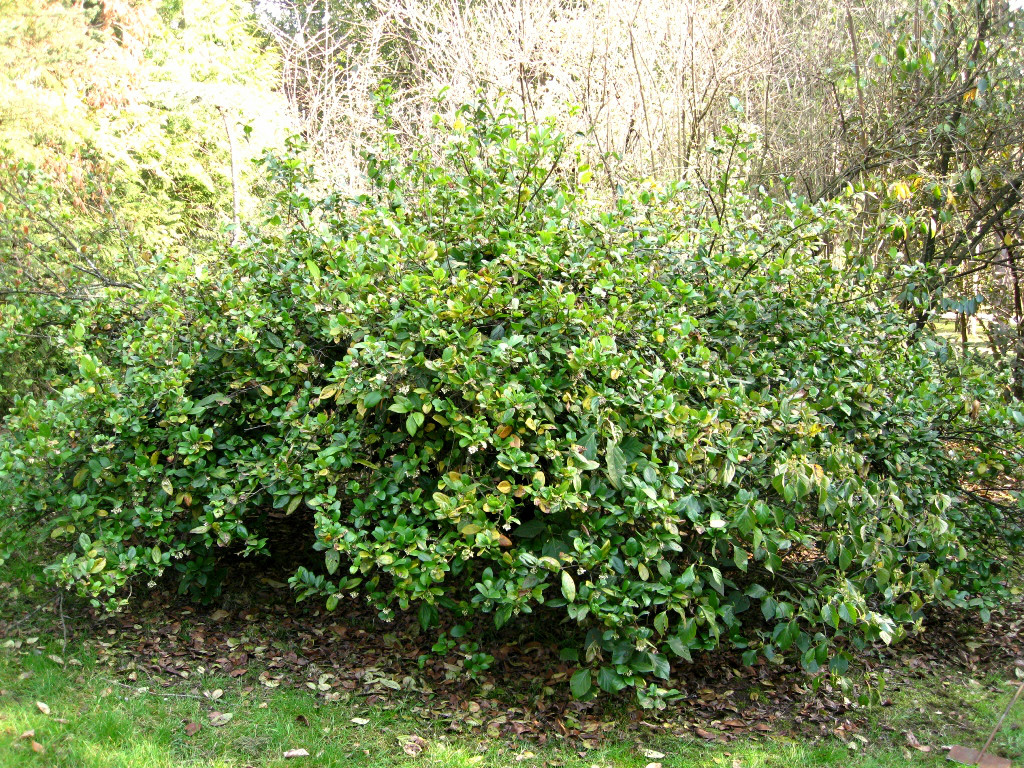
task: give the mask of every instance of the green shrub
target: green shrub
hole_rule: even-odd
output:
[[[56,580],[114,608],[135,581],[178,569],[183,589],[212,590],[218,551],[265,552],[267,512],[312,509],[322,569],[299,569],[292,580],[300,598],[319,596],[331,607],[363,595],[388,616],[411,607],[428,628],[445,608],[465,615],[492,614],[497,625],[543,607],[588,630],[571,688],[580,698],[633,686],[646,704],[658,703],[675,660],[722,645],[744,649],[744,659],[798,657],[808,670],[845,670],[850,643],[890,642],[921,623],[927,604],[990,607],[1002,559],[1021,544],[1018,498],[985,490],[1020,484],[1022,414],[999,399],[1000,381],[954,358],[940,340],[913,330],[847,232],[848,207],[768,198],[745,189],[743,172],[756,140],[736,127],[714,146],[721,174],[706,191],[639,184],[605,209],[586,199],[589,171],[550,126],[525,127],[517,115],[480,108],[462,110],[439,157],[423,150],[400,162],[394,143],[366,161],[373,192],[357,200],[313,195],[317,180],[295,155],[269,161],[279,191],[269,221],[216,270],[163,261],[151,266],[129,317],[98,300],[64,339],[78,369],[50,399],[20,396],[8,418],[0,474],[18,485],[4,522],[7,547],[30,533],[67,542],[66,554],[49,568]]]
[[[94,173],[83,174],[76,184],[57,184],[54,179],[0,145],[0,348],[3,352],[3,363],[0,367],[0,416],[4,413],[17,393],[46,387],[50,380],[67,372],[74,364],[62,339],[81,317],[81,307],[102,294],[107,301],[112,297],[103,290],[127,280],[125,265],[113,266],[122,260],[116,252],[132,242],[129,234],[118,230],[118,222],[109,207],[102,205],[108,191]]]

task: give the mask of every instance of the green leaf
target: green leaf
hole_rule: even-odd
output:
[[[853,561],[853,551],[847,547],[843,547],[840,549],[839,560],[839,569],[846,572],[850,567]]]
[[[603,667],[598,671],[597,682],[599,687],[604,691],[610,693],[617,693],[626,687],[626,682],[621,675],[612,668],[608,667]]]
[[[668,627],[668,615],[666,611],[662,611],[655,616],[654,623],[654,627],[659,634],[666,634]]]
[[[561,592],[568,602],[574,602],[577,594],[575,583],[568,571],[563,570],[561,574]]]
[[[678,656],[683,658],[689,662],[692,658],[689,648],[679,636],[673,635],[668,638],[668,645],[671,651]]]
[[[740,571],[746,572],[749,558],[746,552],[742,549],[734,545],[733,562]]]
[[[620,488],[626,473],[626,459],[625,455],[617,442],[609,440],[606,449],[606,454],[607,474],[612,484],[615,488]]]
[[[419,427],[423,425],[425,418],[424,413],[416,411],[409,414],[406,421],[406,427],[411,437],[415,435]]]
[[[840,619],[848,623],[853,623],[856,619],[857,615],[855,606],[850,603],[845,602],[840,604],[837,611]]]
[[[333,575],[338,569],[340,561],[340,556],[338,551],[332,547],[325,551],[325,563],[328,574]]]
[[[311,259],[306,259],[306,266],[315,285],[319,288],[321,273],[317,264]]]
[[[156,564],[161,564],[163,556],[159,546],[154,546],[151,551],[151,557],[152,561]]]
[[[422,629],[426,630],[438,623],[439,619],[439,614],[437,608],[433,605],[424,601],[420,606],[418,613],[418,618]]]
[[[829,667],[832,672],[841,675],[845,674],[849,667],[850,663],[849,659],[843,655],[835,655],[829,661]]]
[[[785,480],[785,476],[782,474],[777,474],[772,480],[772,486],[780,495],[784,495],[786,486]]]
[[[710,574],[708,581],[718,593],[724,596],[724,583],[721,571],[716,567],[712,566],[708,568]]]
[[[514,534],[517,538],[530,539],[535,537],[542,533],[547,527],[543,520],[536,518],[520,525],[515,529]]]
[[[695,565],[691,564],[681,575],[679,578],[679,584],[684,587],[692,586],[696,579]]]
[[[669,680],[671,668],[667,657],[663,654],[657,653],[651,653],[650,656],[652,663],[654,676],[664,680]]]
[[[579,669],[572,677],[570,681],[570,688],[573,695],[577,698],[582,698],[587,695],[591,691],[593,683],[591,670],[587,669]]]

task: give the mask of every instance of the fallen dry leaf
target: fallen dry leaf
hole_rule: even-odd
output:
[[[184,730],[187,736],[193,736],[200,731],[201,727],[200,723],[193,722],[189,722],[184,726]]]
[[[214,727],[220,727],[228,723],[233,717],[233,713],[222,713],[214,711],[209,714],[210,724]]]
[[[45,752],[45,747],[41,744],[33,740],[31,743],[31,749],[35,752],[41,754]]]
[[[645,748],[641,750],[644,757],[653,760],[660,760],[664,758],[665,754],[658,751],[651,749],[647,749]]]
[[[49,707],[46,703],[37,700],[36,704],[37,708],[45,715],[50,715],[51,711]]]
[[[22,739],[30,739],[34,738],[35,734],[34,729],[30,729],[21,734],[19,738]]]
[[[913,732],[908,730],[905,734],[907,744],[911,747],[921,752],[926,753],[931,752],[931,747],[927,745],[922,745],[916,737]]]
[[[286,758],[292,758],[305,757],[309,756],[309,752],[303,748],[298,748],[294,749],[291,749],[284,752],[283,757]]]
[[[653,763],[649,763],[644,767],[647,768],[662,768],[662,763],[658,762],[651,762]]]
[[[367,718],[355,717],[351,718],[350,722],[361,726],[366,725],[370,722]]]
[[[403,746],[403,751],[410,756],[416,756],[422,753],[427,748],[427,741],[416,735],[402,736]]]

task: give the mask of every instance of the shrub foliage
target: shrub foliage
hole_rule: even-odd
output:
[[[571,689],[580,698],[634,686],[646,703],[656,702],[676,660],[719,645],[744,649],[744,659],[799,657],[806,669],[844,671],[851,644],[894,640],[921,623],[927,605],[989,607],[1005,558],[1021,544],[1019,495],[1022,415],[990,371],[951,355],[945,343],[909,322],[846,227],[857,198],[830,205],[770,198],[745,187],[743,172],[757,140],[734,127],[713,147],[720,173],[707,190],[641,184],[604,207],[587,198],[589,171],[551,127],[525,127],[517,115],[475,107],[461,110],[440,153],[424,150],[400,161],[394,142],[366,160],[373,192],[353,201],[317,193],[314,174],[295,154],[267,161],[278,192],[267,221],[219,264],[202,268],[169,259],[148,264],[131,302],[117,286],[83,306],[60,339],[73,365],[42,395],[20,395],[7,415],[0,474],[11,486],[0,545],[10,550],[34,535],[55,540],[62,551],[49,567],[54,579],[113,609],[134,583],[176,569],[184,591],[219,589],[218,552],[265,553],[267,515],[311,510],[322,567],[298,569],[291,581],[299,596],[324,598],[329,608],[364,596],[387,616],[413,608],[426,628],[438,622],[439,610],[492,615],[496,625],[543,608],[586,631]]]

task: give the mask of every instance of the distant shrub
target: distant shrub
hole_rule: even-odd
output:
[[[78,368],[49,397],[19,396],[8,418],[0,474],[16,485],[3,525],[7,547],[36,534],[66,543],[65,555],[48,567],[57,581],[114,608],[132,583],[177,568],[183,589],[211,589],[217,552],[263,553],[267,512],[312,509],[323,568],[298,570],[291,582],[301,598],[320,596],[330,608],[361,594],[388,616],[413,607],[426,628],[438,622],[438,608],[493,615],[497,626],[544,605],[589,630],[571,688],[580,698],[634,686],[645,704],[657,704],[674,661],[721,645],[744,649],[745,662],[796,655],[808,670],[846,670],[849,643],[890,642],[921,622],[928,604],[989,608],[1003,557],[1021,544],[1019,497],[988,490],[1020,485],[1022,414],[999,399],[1000,381],[950,355],[945,344],[908,324],[846,232],[845,206],[772,199],[748,191],[742,174],[755,140],[737,127],[714,146],[721,172],[707,193],[641,184],[604,209],[585,199],[590,172],[549,126],[526,128],[516,114],[479,107],[460,112],[442,158],[421,152],[402,162],[386,147],[366,161],[374,192],[356,200],[311,195],[316,179],[295,155],[268,162],[279,191],[266,225],[218,269],[163,262],[151,266],[136,308],[113,319],[101,298],[63,339]]]

